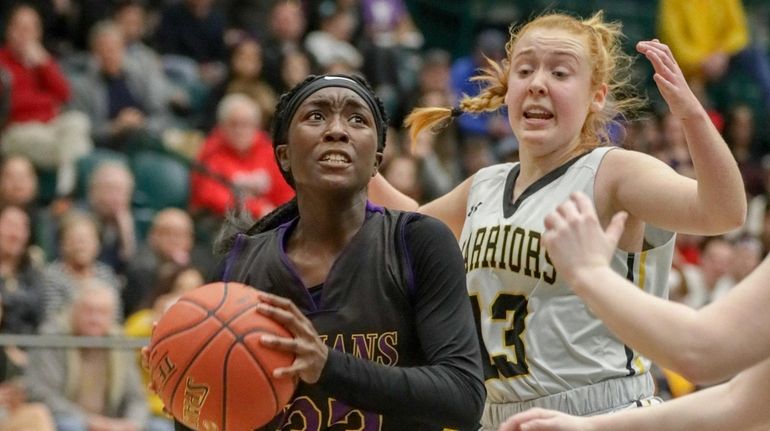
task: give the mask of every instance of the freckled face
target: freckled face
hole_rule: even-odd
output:
[[[339,87],[326,87],[309,96],[298,108],[289,125],[288,145],[280,145],[276,148],[281,169],[291,171],[297,190],[322,188],[327,190],[357,192],[365,189],[369,181],[376,171],[382,156],[377,150],[377,134],[374,116],[364,100],[352,90]]]
[[[534,28],[525,33],[516,44],[512,56],[506,98],[509,120],[515,134],[524,148],[541,155],[557,151],[569,151],[577,145],[580,132],[590,110],[602,108],[604,100],[603,92],[591,90],[591,65],[586,39],[565,30]]]

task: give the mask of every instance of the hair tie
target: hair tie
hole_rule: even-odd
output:
[[[456,118],[454,117],[458,117],[464,113],[464,111],[459,107],[455,107],[451,109],[451,117]]]

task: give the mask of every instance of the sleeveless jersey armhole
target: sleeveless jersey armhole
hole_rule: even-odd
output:
[[[231,274],[232,267],[234,263],[239,256],[242,248],[245,241],[245,235],[242,233],[238,233],[236,236],[233,247],[231,249],[228,253],[225,263],[225,265],[222,276],[222,281],[225,282],[229,281]]]
[[[412,257],[407,242],[407,226],[415,217],[414,213],[408,213],[404,212],[399,215],[397,223],[396,236],[396,243],[400,273],[406,282],[405,292],[403,292],[408,299],[411,305],[414,303],[416,296],[416,279],[414,271],[414,267]]]

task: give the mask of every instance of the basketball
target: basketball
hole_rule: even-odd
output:
[[[243,284],[231,282],[218,282],[205,285],[186,293],[162,315],[155,328],[150,342],[149,363],[151,379],[159,396],[176,420],[195,430],[253,430],[266,424],[283,408],[295,390],[295,381],[290,378],[273,378],[273,369],[288,366],[295,360],[292,354],[272,350],[261,345],[260,335],[292,336],[285,328],[255,310],[258,301],[256,290]]]

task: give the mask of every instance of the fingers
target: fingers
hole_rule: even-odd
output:
[[[605,233],[613,246],[617,247],[618,242],[623,232],[624,228],[628,215],[624,210],[615,214],[612,218],[609,225],[606,230]]]
[[[499,431],[516,431],[532,429],[536,429],[538,428],[526,426],[534,421],[535,421],[552,417],[554,413],[550,411],[539,408],[533,408],[522,413],[515,415],[510,418],[500,426]]]
[[[317,335],[310,322],[296,307],[292,302],[290,310],[266,303],[259,303],[256,307],[257,312],[269,317],[279,323],[291,332],[296,337],[305,337]]]

